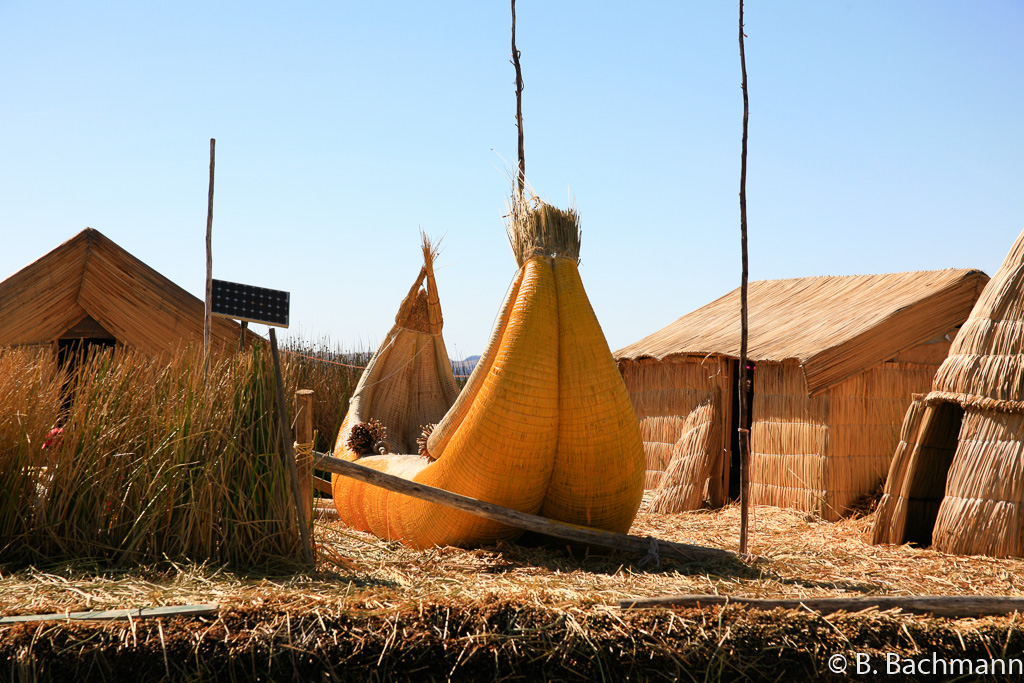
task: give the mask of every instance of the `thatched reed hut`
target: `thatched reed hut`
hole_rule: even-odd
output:
[[[874,543],[917,543],[950,553],[1024,557],[1024,232],[1017,239],[998,272],[986,286],[935,376],[931,392],[918,398],[906,414],[900,443],[894,456],[873,531]]]
[[[751,445],[750,502],[802,509],[832,520],[842,517],[857,498],[874,490],[885,477],[898,437],[899,425],[914,392],[924,392],[988,279],[980,270],[947,270],[859,276],[819,277],[753,282],[749,288],[749,358],[754,369],[749,393]],[[647,458],[646,488],[659,489],[654,505],[663,512],[722,504],[738,492],[738,398],[736,390],[740,339],[740,305],[738,289],[615,353],[640,422]]]
[[[21,346],[51,346],[60,354],[93,345],[107,346],[126,345],[152,355],[172,352],[189,344],[203,346],[204,303],[129,253],[95,229],[87,228],[70,239],[0,283],[0,347]],[[241,326],[232,320],[213,318],[210,344],[214,348],[238,348]],[[245,338],[249,344],[255,336],[250,331]]]

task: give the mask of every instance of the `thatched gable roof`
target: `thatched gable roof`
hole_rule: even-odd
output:
[[[85,331],[81,336],[112,336],[120,343],[155,354],[173,350],[190,343],[203,344],[204,303],[129,253],[95,229],[88,228],[0,283],[0,346],[48,344],[62,337],[76,336],[74,330]],[[213,318],[210,343],[214,347],[238,347],[239,325],[230,319]]]
[[[798,361],[802,366],[809,390],[815,394],[845,379],[962,324],[989,277],[974,269],[948,269],[877,275],[811,277],[749,283],[749,326],[748,357],[755,361]],[[740,292],[738,288],[723,297],[679,319],[664,328],[614,353],[616,361],[664,360],[686,355],[740,357]]]

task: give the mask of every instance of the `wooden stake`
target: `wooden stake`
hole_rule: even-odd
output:
[[[315,566],[307,516],[302,501],[302,494],[300,490],[299,476],[287,414],[284,389],[275,330],[272,326],[269,332],[274,370],[277,401],[279,427],[282,451],[287,461],[289,468],[292,492],[296,509],[302,545],[303,557],[308,564]]]
[[[512,62],[515,68],[516,78],[516,116],[518,135],[518,174],[517,183],[519,198],[523,197],[525,182],[525,164],[522,110],[522,100],[523,82],[520,61],[520,53],[516,46],[516,0],[511,0],[512,26],[511,32]]]
[[[176,616],[199,616],[215,614],[219,611],[220,607],[219,603],[202,603],[204,604],[173,606],[150,607],[93,611],[56,613],[14,616],[0,618],[0,624],[5,624],[25,622],[58,621],[126,620]]]
[[[210,154],[207,221],[206,230],[206,277],[205,300],[204,335],[204,368],[208,370],[209,366],[209,354],[211,338],[212,312],[212,232],[213,210],[215,163],[215,138],[210,138]]]
[[[740,481],[741,522],[739,540],[739,553],[746,553],[748,538],[750,450],[749,443],[750,435],[747,416],[748,411],[747,398],[749,382],[747,367],[748,321],[748,258],[746,202],[745,191],[747,164],[747,149],[749,108],[744,46],[743,17],[743,0],[739,0],[739,38],[743,101],[744,106],[742,136],[740,189],[741,253],[742,268],[741,281],[741,344],[738,386],[739,396],[739,415]]]
[[[644,554],[653,559],[666,558],[690,562],[751,560],[756,558],[742,558],[731,551],[671,542],[649,537],[640,537],[570,524],[518,511],[391,475],[351,462],[316,452],[314,460],[316,468],[352,478],[393,491],[457,509],[523,529],[579,543],[604,547],[626,552]]]
[[[311,516],[312,512],[314,475],[313,460],[314,437],[313,428],[313,391],[308,389],[300,389],[295,392],[295,441],[299,446],[296,453],[297,468],[299,480],[300,499],[304,511]]]
[[[245,347],[245,341],[248,323],[249,322],[242,320],[244,321],[240,321],[240,327],[239,344],[238,351],[240,352],[244,351]]]

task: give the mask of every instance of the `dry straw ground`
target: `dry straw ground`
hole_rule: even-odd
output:
[[[753,564],[688,565],[671,562],[641,567],[638,558],[522,544],[467,550],[443,547],[420,553],[321,519],[315,531],[321,552],[318,572],[304,575],[245,575],[211,567],[167,565],[115,572],[68,566],[4,571],[0,582],[0,611],[3,615],[219,602],[218,616],[87,623],[49,622],[0,626],[0,665],[11,680],[106,680],[130,670],[135,680],[278,680],[299,677],[304,680],[786,680],[833,677],[827,663],[833,654],[870,653],[880,672],[857,680],[892,680],[882,665],[886,651],[904,658],[957,657],[976,661],[1023,656],[1024,622],[1018,615],[972,619],[947,619],[875,611],[824,616],[805,610],[761,612],[744,608],[620,610],[617,601],[626,598],[692,593],[763,597],[942,594],[1024,595],[1024,560],[949,556],[926,549],[867,545],[871,516],[828,524],[791,510],[756,508],[750,548],[763,559]],[[639,515],[632,533],[734,549],[738,532],[738,508],[715,511]],[[997,680],[983,675],[965,680]]]

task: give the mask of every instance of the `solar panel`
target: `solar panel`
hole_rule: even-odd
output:
[[[217,316],[287,328],[289,324],[290,296],[288,292],[212,279],[212,292],[211,313]]]

